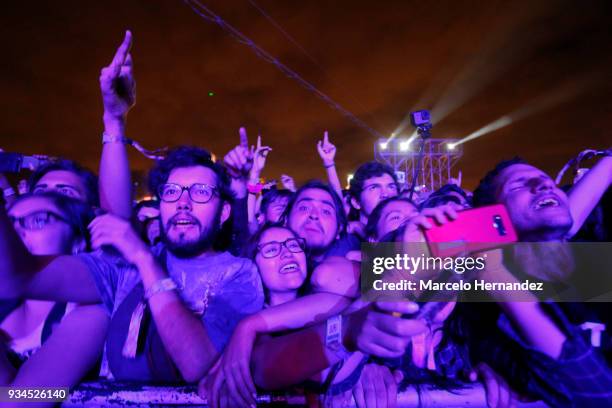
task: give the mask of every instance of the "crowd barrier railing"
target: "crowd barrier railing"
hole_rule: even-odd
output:
[[[132,408],[145,407],[176,406],[194,406],[207,407],[206,401],[198,396],[196,386],[166,386],[111,382],[95,382],[82,384],[71,392],[68,400],[63,403],[62,407],[67,408],[88,407],[86,408],[128,406]],[[410,387],[398,395],[397,408],[462,408],[466,407],[475,408],[487,408],[487,402],[484,387],[480,384],[469,384],[460,389],[451,391],[438,389],[432,386],[422,386],[417,389]],[[258,406],[286,406],[293,407],[306,406],[306,398],[302,395],[276,395],[267,394],[258,396]],[[548,406],[540,401],[530,403],[519,403],[516,407],[527,408],[544,408]],[[354,400],[342,405],[344,408],[355,407]]]

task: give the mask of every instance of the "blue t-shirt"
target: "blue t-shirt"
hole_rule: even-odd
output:
[[[361,248],[361,240],[359,236],[355,234],[346,234],[336,241],[327,252],[325,255],[326,258],[333,256],[345,257],[349,251],[359,251]]]
[[[237,324],[241,319],[262,309],[264,298],[261,280],[256,265],[248,259],[236,257],[227,252],[215,254],[199,259],[182,259],[174,257],[170,252],[166,251],[165,261],[168,274],[175,282],[179,288],[178,292],[184,302],[192,311],[200,316],[209,337],[218,351],[222,351]],[[121,303],[141,280],[138,270],[122,258],[100,251],[89,254],[78,255],[86,264],[91,272],[105,308],[112,316]],[[152,251],[158,255],[164,252],[163,247],[159,246]],[[160,260],[165,257],[157,256]]]

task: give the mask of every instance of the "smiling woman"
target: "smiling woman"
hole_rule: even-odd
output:
[[[289,229],[277,224],[267,224],[260,229],[252,239],[245,253],[247,257],[254,260],[259,270],[262,279],[267,304],[272,306],[286,302],[297,298],[299,288],[303,286],[307,276],[307,265],[305,251],[305,241]]]

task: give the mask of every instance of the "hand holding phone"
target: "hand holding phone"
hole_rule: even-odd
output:
[[[458,212],[455,220],[443,224],[435,222],[431,217],[430,222],[434,224],[431,228],[425,229],[424,234],[432,255],[438,257],[451,257],[466,253],[470,253],[478,251],[484,251],[500,247],[517,241],[518,239],[510,218],[505,206],[498,204]]]

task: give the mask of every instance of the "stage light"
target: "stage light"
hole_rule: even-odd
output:
[[[455,150],[456,146],[456,145],[452,143],[448,143],[450,144],[447,144],[447,149],[450,150]]]
[[[388,146],[388,143],[386,142],[381,142],[380,145],[381,150],[386,150]]]
[[[408,151],[410,147],[410,140],[408,140],[400,142],[399,147],[400,151]]]
[[[453,144],[455,147],[458,145],[480,137],[484,135],[488,134],[513,123],[513,119],[510,115],[506,115],[486,125],[474,132]]]

